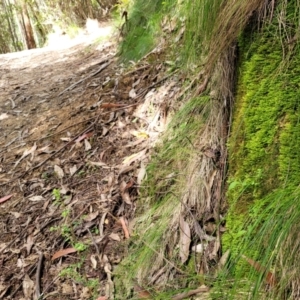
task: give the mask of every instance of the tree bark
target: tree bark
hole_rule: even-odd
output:
[[[25,36],[26,46],[27,44],[27,49],[31,49],[36,48],[36,43],[34,38],[33,29],[30,20],[25,0],[22,3],[22,9],[21,13],[22,17],[23,28]]]

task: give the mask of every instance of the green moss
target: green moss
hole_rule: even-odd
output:
[[[274,18],[272,24],[265,24],[261,30],[254,33],[248,28],[239,39],[240,55],[236,99],[231,136],[229,140],[229,186],[227,194],[230,207],[226,220],[227,232],[223,237],[223,244],[224,250],[230,249],[235,257],[244,254],[267,265],[273,265],[279,251],[275,250],[278,240],[270,232],[273,227],[278,236],[286,235],[284,222],[279,226],[273,222],[283,222],[283,215],[290,215],[289,206],[295,200],[289,196],[298,188],[300,180],[300,124],[299,120],[300,112],[299,102],[300,98],[300,52],[298,44],[291,50],[286,40],[287,36],[280,36],[278,29],[281,24],[277,23],[278,18]],[[277,13],[286,14],[285,22],[289,25],[288,31],[290,36],[295,36],[299,20],[299,11],[296,1],[290,1],[285,8],[283,0],[277,7]],[[280,206],[286,210],[278,211],[278,220],[274,219],[273,209]],[[241,271],[244,267],[244,276],[247,272],[244,263],[237,268]],[[263,233],[259,228],[266,228]]]

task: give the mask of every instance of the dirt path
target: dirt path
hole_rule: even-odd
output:
[[[179,91],[175,81],[163,76],[163,65],[159,62],[150,65],[142,61],[131,70],[124,70],[115,57],[116,47],[115,40],[111,37],[98,44],[86,39],[67,47],[38,49],[0,56],[0,237],[0,299],[79,299],[113,299],[114,284],[111,272],[123,257],[123,243],[130,235],[130,222],[134,214],[139,187],[144,176],[149,153],[159,134],[165,129],[169,98]]]

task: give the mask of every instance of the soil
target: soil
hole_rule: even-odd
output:
[[[112,36],[95,40],[95,36],[87,36],[66,45],[59,42],[58,48],[51,47],[1,55],[0,60],[0,224],[0,246],[0,299],[113,299],[114,286],[112,273],[122,259],[126,242],[131,235],[132,221],[142,180],[146,173],[145,167],[148,161],[150,152],[167,122],[170,99],[179,91],[178,84],[174,76],[164,76],[164,66],[158,58],[150,65],[145,60],[126,68],[119,62],[116,53],[117,45],[116,38]]]

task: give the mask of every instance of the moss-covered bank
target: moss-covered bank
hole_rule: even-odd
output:
[[[299,3],[295,1],[281,1],[277,6],[271,22],[266,22],[260,30],[253,31],[253,26],[248,26],[239,40],[240,65],[239,63],[237,90],[231,136],[229,142],[229,186],[227,194],[230,208],[227,218],[227,232],[223,238],[224,249],[230,249],[233,253],[233,258],[240,254],[244,254],[260,263],[276,273],[278,282],[275,288],[266,296],[273,300],[282,297],[295,297],[297,288],[293,284],[298,281],[299,272],[294,268],[298,255],[293,249],[299,247],[298,234],[300,227],[297,220],[300,214],[299,192],[300,172],[300,88],[300,52],[298,39],[299,29]],[[259,287],[265,284],[263,272],[253,272],[244,266],[236,271],[235,276],[245,276],[256,282],[256,288],[252,291],[253,299],[261,299]],[[290,240],[294,240],[295,244],[291,245]],[[287,276],[288,270],[293,272]]]

